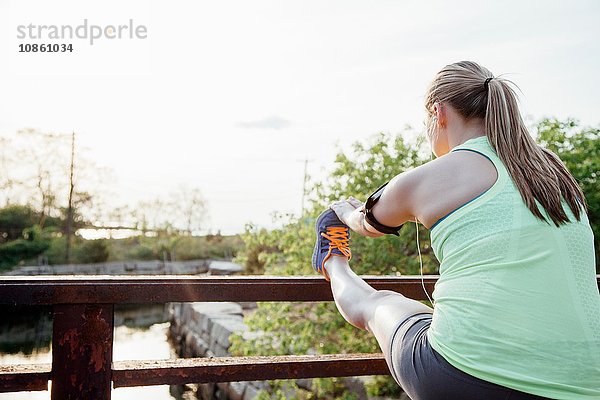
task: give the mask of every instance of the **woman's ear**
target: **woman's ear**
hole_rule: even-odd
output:
[[[443,128],[446,126],[446,122],[447,116],[446,109],[441,102],[436,102],[434,105],[434,111],[436,115],[439,126]]]

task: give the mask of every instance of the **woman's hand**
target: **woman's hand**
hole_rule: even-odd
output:
[[[352,213],[357,209],[356,205],[347,200],[340,200],[332,203],[330,207],[336,214],[341,221],[346,225],[350,226],[349,220]]]
[[[370,231],[366,229],[363,223],[364,219],[364,214],[362,210],[364,209],[364,203],[354,197],[350,197],[345,200],[341,200],[333,202],[330,207],[336,214],[341,221],[354,231],[364,236],[371,237],[379,237],[384,235],[383,233]]]

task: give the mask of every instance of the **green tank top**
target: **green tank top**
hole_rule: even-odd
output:
[[[440,276],[433,295],[435,306],[432,323],[427,335],[432,347],[455,367],[475,377],[524,392],[555,399],[600,399],[600,296],[596,280],[593,235],[586,213],[578,222],[565,202],[563,206],[571,222],[559,227],[544,222],[535,217],[526,206],[506,169],[486,138],[482,136],[467,141],[451,151],[465,150],[480,153],[492,161],[498,173],[497,181],[490,189],[438,221],[430,230],[432,248],[440,263]],[[548,216],[542,206],[538,203],[541,213]]]

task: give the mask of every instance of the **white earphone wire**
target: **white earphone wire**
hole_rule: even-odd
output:
[[[429,295],[425,287],[424,282],[423,265],[422,256],[420,248],[419,237],[419,231],[418,222],[416,218],[415,219],[416,236],[417,248],[419,257],[420,269],[421,281],[422,287],[428,299],[434,308],[435,304],[435,303]]]

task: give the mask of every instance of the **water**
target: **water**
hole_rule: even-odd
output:
[[[167,320],[166,305],[137,305],[115,306],[115,323],[113,353],[113,361],[177,358],[168,340],[169,323]],[[21,364],[51,363],[52,316],[50,307],[21,307],[17,308],[0,308],[0,365]],[[170,394],[168,385],[112,389],[112,400],[146,399],[164,400],[169,399],[178,399]],[[50,391],[40,391],[38,392],[24,392],[0,393],[0,400],[41,399],[50,400]]]

